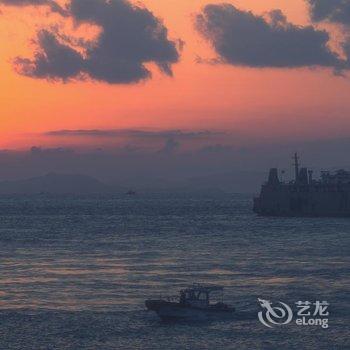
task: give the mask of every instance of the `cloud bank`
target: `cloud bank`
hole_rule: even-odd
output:
[[[175,130],[167,130],[157,131],[151,130],[129,129],[80,129],[74,130],[64,129],[62,130],[58,130],[50,131],[43,134],[46,136],[67,137],[98,137],[102,138],[117,137],[136,138],[143,139],[172,139],[174,138],[183,140],[188,139],[205,139],[216,136],[221,136],[226,134],[220,131],[198,130],[193,131]]]
[[[265,67],[288,68],[320,66],[318,67],[330,67],[338,71],[349,68],[349,63],[345,60],[341,59],[337,53],[332,51],[328,46],[330,38],[326,31],[316,29],[312,26],[298,26],[288,22],[286,18],[280,10],[274,10],[265,16],[258,16],[249,11],[243,11],[230,4],[209,4],[197,15],[195,23],[197,29],[212,45],[219,57],[219,62],[240,66],[244,66],[261,68]]]
[[[317,173],[317,169],[329,169],[350,168],[350,164],[347,150],[350,148],[350,138],[344,138],[312,140],[301,140],[290,142],[275,143],[268,140],[254,146],[250,146],[243,149],[239,146],[232,146],[228,143],[215,143],[211,141],[199,144],[195,149],[187,150],[178,149],[179,145],[176,141],[164,140],[151,151],[147,148],[133,149],[107,149],[78,151],[78,149],[67,148],[63,145],[55,148],[35,147],[23,152],[15,151],[0,151],[0,180],[20,179],[39,176],[50,172],[72,174],[82,174],[95,177],[107,183],[130,188],[134,188],[138,191],[143,188],[164,189],[187,186],[184,181],[188,179],[193,179],[188,185],[186,192],[199,188],[221,188],[236,192],[253,192],[259,189],[261,184],[267,178],[265,172],[272,166],[276,166],[288,173],[292,170],[290,161],[290,157],[296,149],[302,150],[302,163],[313,169]],[[253,175],[262,173],[261,177]]]
[[[74,47],[70,44],[75,40],[61,35],[53,29],[39,31],[37,40],[38,46],[33,59],[19,57],[15,59],[15,67],[21,74],[35,78],[45,78],[53,80],[89,79],[114,84],[121,84],[136,83],[151,77],[151,71],[146,67],[146,63],[155,63],[165,75],[172,76],[172,65],[179,61],[179,54],[176,42],[168,39],[168,32],[162,21],[146,8],[134,5],[125,0],[72,0],[68,9],[69,15],[79,24],[86,23],[99,26],[102,30],[95,43],[84,44],[80,42],[80,47]]]

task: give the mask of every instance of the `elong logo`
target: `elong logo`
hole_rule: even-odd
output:
[[[327,301],[315,301],[313,304],[309,301],[299,301],[295,303],[298,310],[296,314],[298,316],[295,320],[295,324],[299,326],[320,326],[325,329],[329,327],[328,320],[329,312],[327,311],[329,304]],[[258,317],[260,322],[267,327],[271,328],[276,325],[279,326],[289,324],[293,319],[293,312],[291,307],[285,303],[279,301],[277,306],[273,306],[273,303],[264,299],[258,298],[258,301],[263,310],[258,312]],[[314,306],[313,311],[312,310],[312,305]]]

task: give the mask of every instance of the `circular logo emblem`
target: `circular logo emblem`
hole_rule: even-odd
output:
[[[259,321],[264,325],[270,328],[274,325],[284,325],[290,323],[293,317],[293,313],[290,307],[286,304],[282,302],[278,302],[279,306],[273,306],[271,302],[260,298],[258,300],[261,306],[265,310],[258,312]]]

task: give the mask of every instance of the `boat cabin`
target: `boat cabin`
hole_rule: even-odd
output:
[[[203,308],[207,308],[210,304],[210,294],[213,292],[221,292],[221,302],[223,295],[223,287],[219,286],[202,286],[198,285],[193,287],[184,289],[180,291],[180,304],[187,305],[195,307]]]

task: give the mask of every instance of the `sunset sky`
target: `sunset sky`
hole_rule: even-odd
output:
[[[0,58],[0,84],[1,132],[0,147],[4,149],[22,149],[34,146],[50,147],[65,146],[120,146],[132,143],[126,130],[139,130],[157,132],[177,129],[186,132],[199,132],[207,130],[222,136],[220,140],[215,139],[215,143],[236,144],[345,137],[350,133],[350,65],[342,46],[349,38],[347,16],[340,20],[330,16],[324,19],[316,19],[306,0],[226,0],[226,7],[212,7],[213,16],[226,11],[222,25],[213,17],[211,23],[206,23],[214,32],[207,36],[200,28],[200,13],[209,21],[205,14],[207,4],[222,6],[223,0],[144,0],[133,3],[140,9],[149,11],[168,30],[167,37],[162,39],[162,45],[168,45],[162,54],[154,51],[154,56],[165,54],[166,66],[163,71],[156,66],[157,58],[144,59],[145,67],[151,71],[152,76],[136,81],[109,81],[92,77],[86,67],[82,77],[77,75],[64,78],[41,75],[29,70],[28,59],[33,60],[34,52],[40,52],[36,34],[45,28],[55,34],[62,44],[71,46],[84,57],[87,46],[72,43],[74,38],[96,41],[103,30],[102,25],[91,19],[87,21],[76,19],[84,10],[74,15],[71,10],[58,11],[49,0],[0,0],[0,31],[1,35]],[[331,58],[306,57],[305,62],[299,62],[294,36],[289,44],[288,31],[299,30],[311,25],[314,31],[328,30],[330,38],[325,49],[320,42],[320,50],[332,52]],[[255,19],[261,18],[274,36],[274,25],[285,28],[287,36],[275,39],[285,41],[287,59],[280,53],[274,53],[274,37],[270,40],[258,31],[248,29],[240,31],[238,20],[250,11]],[[267,45],[271,45],[271,57],[258,57],[270,51],[266,49],[254,53],[254,63],[249,56],[246,62],[237,60],[236,48],[244,50],[245,35],[249,35],[248,45],[256,40],[258,46],[266,44],[258,40],[267,40]],[[215,46],[215,30],[226,30],[229,36],[234,33],[234,46],[227,49],[226,56]],[[280,9],[286,18],[275,24],[268,12]],[[93,130],[106,131],[98,135],[78,135],[71,130]],[[58,1],[61,10],[70,5],[69,1]],[[236,11],[238,24],[229,27],[236,17],[229,15]],[[130,26],[125,33],[133,30],[133,16],[131,12]],[[130,45],[138,45],[132,34]],[[92,0],[102,6],[103,0]],[[350,17],[349,8],[342,9]],[[233,43],[223,43],[226,48]],[[116,130],[126,131],[119,135]],[[285,44],[278,43],[280,49]],[[30,2],[38,6],[29,6]]]

